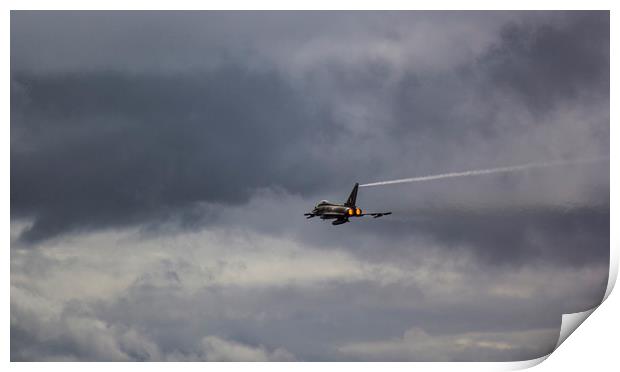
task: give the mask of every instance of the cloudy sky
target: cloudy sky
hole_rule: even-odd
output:
[[[501,361],[531,359],[549,353],[557,341],[562,313],[579,312],[599,304],[606,286],[609,260],[609,162],[577,164],[512,173],[360,189],[358,203],[367,210],[392,210],[394,215],[337,226],[302,217],[320,198],[344,202],[354,182],[368,182],[534,162],[606,157],[609,153],[609,12],[11,12],[11,360],[152,361],[194,360],[345,361]]]

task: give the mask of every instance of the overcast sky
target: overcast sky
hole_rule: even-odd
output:
[[[498,361],[531,359],[549,353],[557,341],[562,314],[586,310],[600,303],[607,283],[609,259],[609,162],[576,164],[511,173],[359,189],[358,204],[369,210],[392,210],[394,215],[336,226],[302,217],[321,198],[343,203],[353,184],[536,162],[608,157],[609,149],[609,12],[28,12],[11,12],[11,360],[115,360]]]

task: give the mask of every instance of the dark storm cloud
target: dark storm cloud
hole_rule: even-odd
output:
[[[61,20],[90,33],[98,45],[103,46],[103,38],[94,31],[113,20],[128,29],[126,14],[88,15],[94,19],[93,27],[78,21],[78,13],[49,16],[42,13],[13,13],[11,109],[12,113],[11,180],[12,216],[32,218],[35,225],[22,236],[33,241],[77,229],[116,226],[145,222],[182,211],[201,201],[235,204],[243,203],[258,187],[280,187],[290,192],[310,196],[349,184],[352,180],[377,178],[378,171],[406,173],[411,166],[432,172],[432,163],[416,159],[447,159],[440,146],[462,150],[462,136],[481,136],[501,146],[504,124],[497,120],[497,112],[503,110],[486,97],[497,89],[521,96],[526,109],[553,111],[554,103],[579,94],[589,99],[605,99],[608,92],[608,12],[594,12],[535,18],[529,22],[512,22],[503,28],[499,41],[478,60],[454,67],[466,72],[441,74],[406,73],[393,90],[384,83],[393,68],[381,61],[346,67],[333,62],[312,67],[309,88],[294,87],[276,69],[249,69],[239,55],[228,53],[226,66],[209,70],[158,75],[149,70],[137,75],[122,62],[114,73],[96,69],[77,72],[52,72],[31,67],[33,45],[45,30],[67,33],[68,40],[80,40]],[[344,97],[362,103],[374,100],[387,105],[389,116],[384,137],[373,139],[333,114],[339,103],[312,98],[317,95]],[[471,94],[481,96],[490,105],[477,107],[485,116],[465,117],[455,108]],[[196,41],[196,36],[165,26],[160,29],[163,42],[173,44],[170,40]],[[140,33],[128,33],[137,40],[147,39],[160,28],[149,17],[140,17]],[[70,55],[82,56],[90,48],[87,42],[76,42],[74,46],[62,43],[60,59],[70,61]],[[415,160],[402,165],[394,163],[404,149],[412,149]],[[188,19],[195,25],[196,15],[174,13],[169,21]],[[319,31],[314,30],[294,35],[308,41]],[[218,45],[208,49],[217,54],[236,45]],[[129,46],[107,32],[117,49]],[[608,123],[599,126],[604,146]],[[136,63],[143,63],[138,52],[133,52]],[[194,62],[200,57],[194,53],[186,58]],[[355,30],[348,21],[342,30]]]
[[[538,122],[555,111],[562,104],[585,104],[602,105],[604,122],[595,124],[601,132],[600,153],[608,153],[609,131],[609,17],[607,12],[585,12],[560,15],[551,21],[539,23],[528,19],[508,23],[501,29],[499,40],[474,60],[457,66],[453,73],[422,76],[416,73],[405,75],[396,87],[389,101],[395,114],[396,126],[392,129],[400,135],[423,136],[440,141],[459,142],[463,137],[477,134],[490,141],[508,134],[522,132],[530,128],[519,126],[501,119],[500,114],[516,109],[522,109],[531,114],[537,115],[529,127],[541,126]],[[475,110],[465,115],[457,108],[473,98],[477,98]]]
[[[469,210],[419,210],[412,218],[381,225],[381,229],[372,229],[374,234],[380,234],[386,238],[397,235],[418,234],[429,236],[453,249],[469,249],[476,253],[480,260],[488,264],[518,266],[530,264],[537,261],[560,265],[580,266],[594,262],[607,262],[609,258],[609,209],[581,208],[566,211],[558,208],[533,208],[524,210],[486,210],[478,212]],[[392,254],[399,255],[401,250],[412,249],[406,244],[391,244],[384,251],[396,250]]]
[[[36,216],[35,226],[24,236],[34,240],[56,234],[75,227],[96,227],[140,222],[204,200],[233,204],[244,202],[256,187],[281,186],[293,192],[305,192],[318,186],[318,179],[335,175],[336,171],[312,156],[313,141],[336,144],[342,133],[319,108],[308,106],[276,74],[252,74],[241,69],[229,68],[210,75],[141,78],[111,74],[52,77],[13,76],[13,85],[19,85],[12,96],[14,108],[12,160],[12,187],[13,217]]]
[[[512,92],[530,108],[544,112],[553,109],[558,100],[590,99],[601,100],[608,100],[609,92],[609,28],[609,12],[585,12],[557,24],[546,24],[536,27],[526,24],[509,24],[502,30],[501,37],[502,42],[488,52],[481,62],[496,89]]]

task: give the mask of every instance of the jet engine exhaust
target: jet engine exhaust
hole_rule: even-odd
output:
[[[388,185],[393,184],[428,181],[449,178],[502,173],[514,172],[532,169],[567,165],[596,163],[610,160],[608,156],[604,158],[583,159],[533,163],[503,167],[477,170],[473,170],[433,175],[384,181],[362,184],[358,186],[363,187],[367,187]]]

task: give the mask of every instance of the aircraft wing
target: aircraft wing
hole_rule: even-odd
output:
[[[378,218],[383,216],[390,215],[393,213],[391,212],[372,212],[370,213],[362,213],[360,216],[370,215],[371,216],[374,218]]]

